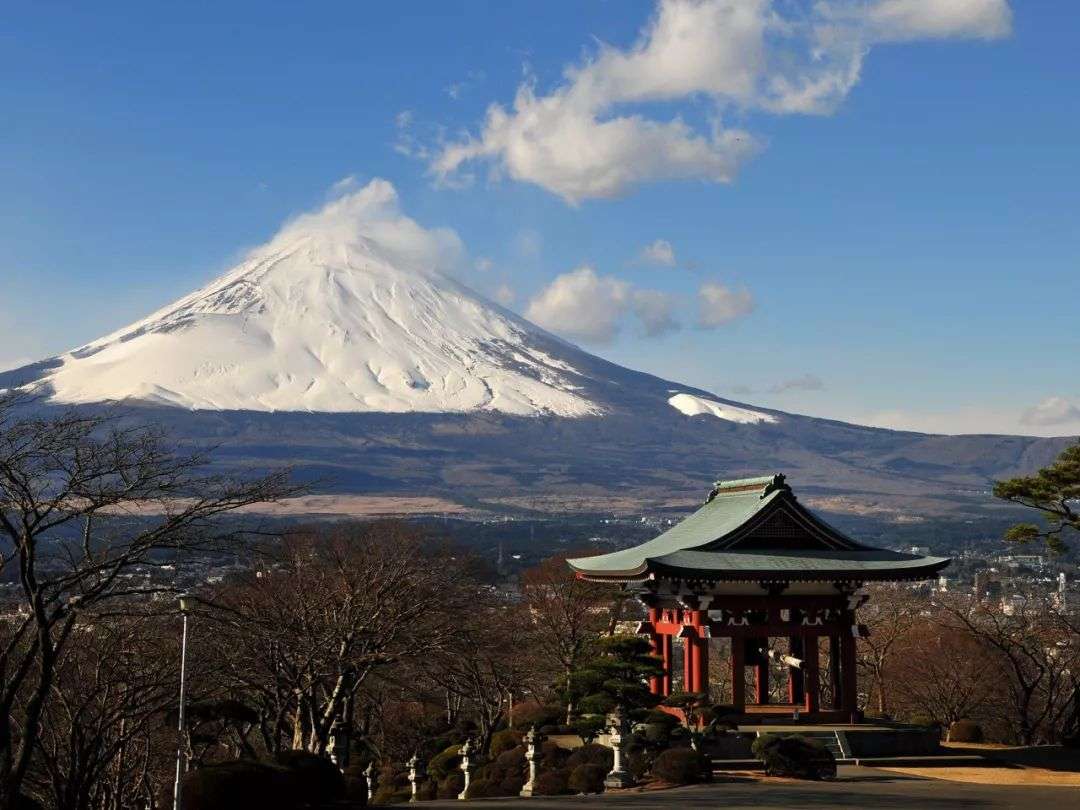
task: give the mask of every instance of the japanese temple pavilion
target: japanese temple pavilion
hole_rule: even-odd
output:
[[[709,640],[730,638],[731,683],[729,696],[732,714],[760,718],[771,713],[813,722],[859,722],[855,639],[867,631],[857,623],[856,611],[869,598],[858,590],[866,582],[930,579],[951,562],[947,559],[902,553],[861,545],[827,524],[800,503],[781,474],[716,483],[703,507],[658,537],[636,547],[568,562],[578,576],[589,581],[617,583],[637,595],[649,611],[638,630],[651,638],[655,654],[663,659],[663,675],[650,683],[654,694],[666,696],[673,692],[674,638],[683,640],[682,692],[709,692]],[[770,668],[787,678],[779,700],[769,684]],[[753,667],[752,696],[747,699],[746,667]],[[821,705],[823,692],[831,698],[828,706]]]

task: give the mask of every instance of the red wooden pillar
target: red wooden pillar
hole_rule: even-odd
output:
[[[841,679],[842,709],[849,717],[850,722],[854,723],[859,721],[857,680],[856,641],[855,635],[850,631],[841,635],[840,655],[842,675]]]
[[[788,666],[788,701],[792,704],[802,704],[805,698],[804,679],[804,672],[801,668]],[[800,660],[805,658],[803,639],[798,636],[790,636],[789,641],[789,655]]]
[[[662,678],[662,695],[666,697],[671,695],[672,691],[673,650],[671,634],[664,634],[661,638],[664,672]]]
[[[817,713],[819,709],[819,665],[818,636],[808,635],[804,637],[804,651],[805,655],[804,662],[804,688],[805,692],[804,703],[804,709],[807,714]]]
[[[691,619],[695,629],[694,648],[693,685],[691,691],[697,693],[706,692],[708,688],[708,660],[709,656],[708,643],[704,625],[705,615],[704,611],[697,610],[692,612]]]
[[[731,676],[732,686],[732,703],[735,713],[743,713],[745,708],[745,640],[742,636],[733,636],[731,640],[731,658],[732,672]]]
[[[759,652],[755,665],[755,703],[763,705],[769,703],[769,677],[767,653],[763,654]],[[764,643],[767,647],[767,638]]]
[[[659,610],[655,607],[648,608],[648,620],[651,627],[650,640],[651,653],[655,656],[662,657],[663,654],[661,648],[662,644],[659,636],[656,630],[656,626],[659,620]],[[663,675],[661,674],[650,678],[649,686],[651,695],[662,696],[663,680]]]
[[[683,642],[684,642],[683,649],[684,659],[682,692],[692,692],[694,679],[695,639],[692,633],[684,629]]]

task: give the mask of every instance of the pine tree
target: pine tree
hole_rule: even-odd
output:
[[[1045,520],[1044,526],[1028,523],[1020,523],[1010,528],[1006,534],[1006,540],[1023,544],[1038,540],[1044,541],[1050,550],[1059,553],[1066,549],[1065,535],[1070,532],[1080,532],[1080,444],[1065,449],[1055,462],[1034,474],[995,483],[993,493],[997,497],[1041,512]]]

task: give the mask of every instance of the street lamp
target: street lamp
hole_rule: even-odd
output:
[[[179,598],[179,606],[183,621],[181,655],[178,722],[178,736],[176,773],[174,785],[174,799],[173,806],[174,810],[180,810],[181,804],[181,782],[185,761],[185,742],[184,738],[185,724],[185,694],[186,652],[188,632],[188,618],[194,601],[186,594],[181,594]]]

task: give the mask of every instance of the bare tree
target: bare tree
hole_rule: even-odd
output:
[[[207,458],[200,454],[178,454],[169,448],[160,431],[143,426],[130,426],[93,412],[72,411],[51,419],[25,415],[25,401],[9,398],[0,403],[0,576],[15,576],[20,607],[7,621],[0,652],[0,810],[15,806],[40,733],[41,718],[56,676],[56,666],[80,618],[130,597],[143,597],[162,586],[127,576],[162,565],[163,557],[221,548],[240,536],[238,529],[223,527],[217,519],[242,507],[279,499],[290,492],[285,471],[254,480],[233,480],[203,473]]]
[[[909,712],[924,715],[941,723],[947,728],[957,720],[975,717],[987,702],[997,697],[1000,670],[996,658],[975,638],[958,628],[932,621],[921,623],[910,631],[896,648],[890,672],[897,704]]]
[[[336,725],[350,725],[355,696],[372,673],[406,659],[433,655],[444,649],[456,632],[457,620],[469,599],[459,580],[460,562],[447,550],[431,549],[430,538],[400,522],[382,522],[341,528],[326,533],[310,532],[291,535],[253,571],[214,592],[205,617],[217,623],[217,652],[233,683],[255,697],[262,714],[262,731],[266,747],[272,752],[288,748],[325,753]]]
[[[562,678],[567,696],[571,693],[571,675],[591,653],[598,637],[611,623],[611,605],[615,596],[609,587],[578,579],[569,571],[564,555],[551,558],[524,572],[521,582],[523,604],[528,611],[531,621],[529,640],[539,660],[551,662],[558,670],[557,676]],[[567,697],[567,724],[571,722],[573,715],[572,701]]]
[[[125,617],[105,617],[78,622],[57,663],[55,681],[43,715],[42,732],[30,777],[42,794],[51,795],[52,805],[67,810],[117,810],[135,805],[144,788],[143,772],[152,775],[154,770],[147,761],[163,728],[162,718],[176,699],[177,662],[174,636],[157,615]]]
[[[877,711],[879,715],[886,715],[890,709],[888,701],[889,688],[887,682],[890,664],[898,645],[920,621],[920,612],[929,606],[921,602],[909,591],[893,587],[879,587],[871,590],[871,599],[859,613],[860,620],[867,625],[869,634],[859,640],[857,665],[870,679],[873,694],[877,701]]]
[[[966,632],[999,657],[999,671],[1003,673],[1008,698],[1005,706],[1014,737],[1020,744],[1054,743],[1060,739],[1063,726],[1072,711],[1075,685],[1074,673],[1080,665],[1080,650],[1059,619],[1052,600],[1038,594],[1029,594],[1023,599],[1013,601],[1008,609],[970,599],[943,599],[938,603],[945,621]]]

